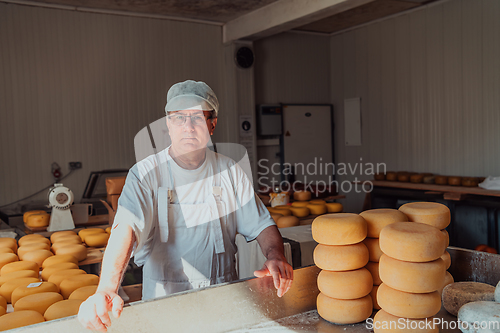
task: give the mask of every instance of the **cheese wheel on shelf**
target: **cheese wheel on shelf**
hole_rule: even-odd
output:
[[[86,299],[96,293],[98,285],[89,285],[91,286],[87,286],[81,287],[73,291],[68,298],[69,299],[77,299],[85,301]]]
[[[74,256],[78,261],[82,261],[86,259],[87,257],[87,249],[84,245],[78,244],[70,244],[72,245],[67,245],[63,247],[57,249],[56,254],[57,255],[62,255],[69,254]]]
[[[355,299],[363,297],[369,294],[373,287],[373,280],[369,271],[365,268],[361,268],[356,270],[342,272],[322,270],[319,274],[317,280],[318,289],[325,295],[332,298],[341,299]]]
[[[8,273],[23,270],[31,270],[37,273],[39,272],[39,267],[37,263],[29,261],[16,261],[5,265],[1,268],[0,273],[1,276]]]
[[[71,235],[67,234],[69,235],[62,235],[56,238],[52,245],[53,245],[65,242],[69,242],[77,244],[81,244],[82,242],[80,236],[76,235]]]
[[[405,318],[416,319],[420,319],[430,317],[435,315],[441,310],[441,298],[438,292],[436,291],[429,293],[410,293],[401,291],[391,288],[384,283],[379,286],[377,293],[377,301],[381,308],[392,315]]]
[[[386,173],[386,180],[389,181],[396,181],[397,179],[397,173],[395,172],[390,172],[390,171]]]
[[[380,232],[384,227],[390,224],[397,222],[404,222],[408,221],[408,217],[402,212],[398,210],[394,209],[373,209],[361,212],[359,215],[363,217],[367,224],[367,237],[374,238],[379,238]]]
[[[451,264],[451,257],[448,251],[445,251],[443,255],[441,257],[442,260],[444,261],[446,270],[450,268]]]
[[[78,232],[78,234],[84,243],[86,235],[92,234],[95,233],[105,233],[104,229],[100,228],[86,228],[88,229],[83,229]]]
[[[310,212],[310,214],[317,215],[325,214],[327,211],[326,205],[322,204],[310,204],[305,207],[308,208]]]
[[[313,255],[314,262],[319,268],[332,271],[345,271],[358,269],[363,267],[367,264],[369,257],[368,249],[366,247],[363,243],[356,243],[358,244],[346,245],[328,245],[318,244],[314,250]]]
[[[49,214],[45,211],[43,210],[34,210],[32,211],[28,211],[23,214],[23,222],[26,223],[29,216],[33,215],[34,214]]]
[[[20,246],[22,246],[26,244],[34,241],[37,242],[44,242],[49,241],[48,245],[49,244],[50,246],[50,241],[46,238],[43,236],[39,234],[29,234],[24,236],[19,239],[18,244]]]
[[[377,285],[373,285],[372,289],[370,293],[371,299],[372,297],[373,305],[373,309],[378,310],[382,309],[381,308],[377,301],[377,293],[379,286]]]
[[[483,301],[494,301],[495,287],[484,283],[476,282],[457,282],[448,285],[443,289],[442,294],[443,306],[451,315],[457,316],[461,307],[470,302]]]
[[[60,287],[60,283],[64,280],[72,276],[76,275],[80,275],[87,274],[84,270],[78,269],[67,269],[63,270],[57,271],[50,275],[49,279],[48,277],[48,282],[54,283],[58,288]]]
[[[369,261],[375,262],[379,262],[379,260],[383,253],[380,248],[379,243],[379,239],[377,238],[366,238],[362,241],[367,247],[369,251]]]
[[[305,207],[310,204],[308,201],[294,201],[291,206],[294,207]]]
[[[373,309],[373,305],[370,294],[361,298],[348,300],[344,300],[332,298],[320,293],[317,298],[317,310],[319,315],[324,319],[330,322],[338,324],[352,324],[364,321],[371,315]]]
[[[310,214],[310,210],[306,207],[291,207],[290,209],[293,215],[300,218],[308,216]]]
[[[434,318],[432,317],[421,319],[413,319],[403,318],[392,315],[381,309],[375,315],[373,321],[373,327],[374,333],[439,333],[439,325],[433,322]]]
[[[36,311],[42,315],[44,314],[48,307],[55,303],[63,300],[63,296],[57,292],[41,292],[43,293],[38,293],[26,296],[16,302],[14,306],[14,311],[32,310]]]
[[[74,299],[70,300],[65,300],[55,303],[48,307],[44,314],[45,320],[49,321],[61,318],[77,315],[81,304],[83,301],[81,300]]]
[[[32,262],[36,262],[39,267],[42,267],[43,262],[48,258],[54,255],[51,251],[43,249],[44,250],[36,250],[29,252],[28,252],[23,256],[23,260],[32,261]]]
[[[63,241],[55,243],[52,246],[52,250],[55,254],[60,248],[70,245],[82,245],[81,239],[78,236],[78,240],[74,239],[75,240],[66,240],[66,239]]]
[[[356,214],[346,213],[339,213],[335,214],[327,214],[316,217],[311,225],[313,239],[320,244],[331,245],[345,245],[358,243],[364,240],[366,236],[367,230],[366,222],[363,218]]]
[[[67,254],[63,254],[65,255],[55,255],[48,258],[43,262],[42,267],[44,269],[52,265],[53,265],[66,262],[70,262],[74,263],[78,265],[78,260],[73,255]]]
[[[418,222],[428,224],[433,226],[441,230],[445,228],[449,225],[451,220],[451,216],[450,211],[448,207],[442,204],[433,202],[413,202],[402,205],[399,209],[408,217],[410,222]]]
[[[384,254],[380,259],[379,268],[380,277],[384,284],[394,289],[401,291],[413,293],[428,293],[438,290],[442,287],[446,272],[445,263],[441,258],[428,262],[412,262],[396,260]]]
[[[42,280],[47,281],[49,281],[48,280],[52,274],[58,271],[72,269],[79,269],[79,266],[73,262],[64,262],[62,263],[54,264],[47,267],[42,270],[41,274]]]
[[[440,185],[447,185],[448,183],[448,176],[442,176],[439,175],[435,176],[435,184]]]
[[[441,295],[442,295],[443,289],[448,285],[454,283],[454,279],[452,275],[447,270],[446,273],[443,285],[442,286],[438,291],[440,294]]]
[[[14,262],[19,261],[19,259],[17,255],[13,253],[1,253],[0,256],[0,271],[6,265]]]
[[[13,253],[17,253],[18,246],[17,241],[13,238],[7,237],[3,237],[1,238],[0,239],[0,247],[6,247],[12,249]]]
[[[37,312],[32,310],[26,310],[22,311],[17,311],[10,313],[4,315],[0,317],[0,326],[2,330],[8,330],[35,324],[40,323],[45,321],[44,316]]]
[[[11,297],[11,303],[15,308],[17,301],[27,296],[39,293],[48,292],[59,292],[58,288],[55,284],[48,282],[37,282],[35,283],[25,283],[19,286],[13,290]]]
[[[0,253],[15,253],[14,250],[10,249],[12,248],[6,247],[0,247]]]
[[[51,242],[54,243],[61,237],[72,236],[78,236],[76,232],[72,230],[65,230],[63,231],[58,231],[53,233],[50,237]]]
[[[367,263],[365,267],[371,273],[373,280],[373,284],[376,285],[380,285],[382,282],[381,278],[380,280],[379,269],[379,263],[377,262],[371,262],[371,261]]]
[[[276,223],[278,228],[284,228],[298,226],[300,223],[299,219],[297,217],[293,216],[284,216],[280,218],[279,218],[277,222]]]
[[[325,205],[326,203],[326,201],[321,199],[312,199],[314,200],[310,200],[309,203],[312,204],[316,204]]]
[[[29,243],[25,245],[18,248],[18,256],[20,260],[23,260],[26,253],[37,250],[50,250],[50,246],[44,242],[40,243]]]
[[[86,236],[85,239],[85,243],[90,247],[103,247],[107,245],[108,240],[110,236],[108,233],[98,233],[96,234],[91,234]]]
[[[446,229],[442,229],[441,232],[445,235],[446,243],[446,247],[450,246],[449,245],[449,235]]]
[[[312,196],[311,192],[307,191],[295,191],[293,195],[294,199],[294,200],[301,201],[307,201],[311,200],[311,196]]]
[[[271,217],[274,221],[276,224],[277,222],[277,220],[282,217],[284,216],[282,214],[274,213],[270,213]]]
[[[40,214],[33,214],[28,217],[26,223],[25,221],[25,225],[31,228],[39,228],[46,227],[49,225],[50,221],[50,214],[46,213],[42,213]]]
[[[410,222],[398,222],[389,225],[382,229],[379,242],[381,250],[387,255],[398,260],[420,262],[432,261],[441,257],[445,250],[446,240],[444,234],[438,229],[427,224]]]
[[[291,216],[292,214],[291,210],[289,209],[284,209],[268,208],[269,212],[271,213],[280,214],[284,216]]]
[[[17,287],[22,285],[25,283],[27,284],[41,281],[37,278],[30,277],[26,277],[24,278],[20,278],[13,280],[8,281],[3,284],[0,288],[0,295],[6,299],[8,303],[11,303],[11,297],[12,293]]]
[[[327,209],[328,213],[340,213],[343,211],[343,207],[341,203],[327,203],[325,204]]]
[[[65,279],[61,282],[59,286],[62,294],[65,299],[68,299],[72,292],[82,287],[95,285],[97,286],[99,282],[99,276],[92,274],[84,274],[78,275],[71,276]]]
[[[0,278],[0,287],[6,282],[11,280],[20,279],[18,278],[32,277],[37,278],[39,277],[39,273],[32,270],[18,270],[20,271],[16,271],[1,275]]]

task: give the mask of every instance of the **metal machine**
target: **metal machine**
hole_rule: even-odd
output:
[[[70,208],[74,200],[74,196],[72,191],[68,188],[57,182],[48,192],[48,199],[49,203],[48,207],[52,209],[50,221],[47,231],[52,232],[62,230],[74,229],[75,225],[73,219]]]

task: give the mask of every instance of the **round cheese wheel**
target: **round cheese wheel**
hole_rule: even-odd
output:
[[[379,239],[377,238],[366,238],[362,241],[367,247],[369,251],[369,261],[375,262],[379,262],[379,260],[383,253],[380,248],[379,243]]]
[[[76,232],[72,230],[65,230],[63,231],[58,231],[53,233],[50,237],[51,242],[54,243],[61,237],[72,236],[78,236]]]
[[[108,233],[99,233],[97,234],[91,234],[86,236],[85,239],[85,243],[90,247],[103,247],[107,245],[108,240],[110,236]]]
[[[396,181],[397,179],[397,173],[395,172],[390,172],[390,171],[386,173],[386,180],[389,181]]]
[[[54,283],[58,288],[60,287],[60,283],[64,280],[72,276],[76,275],[80,275],[87,274],[84,270],[78,269],[66,269],[64,270],[60,270],[53,273],[52,273],[48,279],[48,282]]]
[[[47,267],[42,270],[41,274],[42,280],[47,281],[49,281],[48,280],[52,274],[58,271],[72,269],[79,269],[78,265],[72,262],[61,262],[63,263],[54,264]]]
[[[28,245],[32,243],[45,243],[50,246],[51,244],[49,239],[42,237],[38,238],[34,238],[26,239],[22,244],[20,243],[19,242],[19,247]]]
[[[281,214],[276,213],[272,213],[270,214],[272,219],[273,219],[276,224],[278,220],[278,219],[284,216]]]
[[[410,173],[406,172],[398,172],[397,175],[397,180],[401,182],[409,182],[410,180]]]
[[[385,254],[393,258],[405,261],[422,262],[431,261],[440,258],[445,250],[446,240],[444,234],[438,229],[427,224],[410,222],[398,222],[387,226],[380,232],[380,248]]]
[[[444,229],[440,231],[445,235],[446,241],[446,247],[450,246],[449,245],[449,235],[446,229]]]
[[[380,285],[382,282],[381,278],[380,280],[379,269],[379,263],[377,262],[368,262],[365,267],[365,268],[369,270],[372,276],[374,285]]]
[[[87,257],[87,249],[84,245],[78,244],[70,244],[72,245],[67,245],[63,247],[57,249],[56,254],[56,255],[60,255],[69,254],[74,256],[78,261],[82,261],[86,259]]]
[[[73,291],[68,298],[69,299],[77,299],[85,301],[86,299],[96,293],[98,285],[89,285],[91,286],[87,286],[81,287]]]
[[[413,319],[420,319],[430,317],[435,315],[440,311],[441,305],[441,298],[438,292],[436,291],[429,293],[410,293],[401,291],[391,288],[384,283],[383,283],[378,287],[377,297],[378,305],[387,312],[395,316]]]
[[[458,318],[461,322],[461,326],[460,330],[464,333],[475,333],[479,332],[484,333],[488,333],[499,332],[499,323],[500,303],[489,301],[479,301],[466,304],[458,311]]]
[[[15,307],[17,301],[29,295],[45,292],[59,292],[59,290],[55,284],[48,282],[37,282],[35,283],[25,283],[19,286],[13,290],[11,297],[11,301],[13,306]]]
[[[52,250],[55,254],[60,248],[70,245],[82,245],[81,239],[78,236],[78,239],[68,240],[65,239],[64,241],[60,240],[62,241],[53,244],[52,246]]]
[[[439,176],[435,176],[435,184],[440,185],[447,185],[448,183],[448,177],[446,176],[441,176],[437,175]]]
[[[78,264],[78,260],[72,255],[68,254],[63,254],[65,255],[55,255],[48,258],[43,262],[42,267],[43,269],[52,265],[67,262],[71,262],[77,264]]]
[[[52,242],[53,244],[54,245],[65,242],[69,242],[77,244],[81,244],[82,242],[81,237],[77,235],[65,234],[67,235],[62,235],[56,238],[54,242]]]
[[[31,310],[26,310],[22,311],[17,311],[10,313],[4,315],[0,317],[0,326],[2,330],[8,330],[21,327],[35,324],[40,323],[45,321],[43,316],[39,313],[35,311]]]
[[[15,253],[14,250],[10,249],[12,248],[6,247],[0,247],[0,253]]]
[[[448,177],[448,185],[456,186],[460,186],[462,182],[462,177],[455,176],[452,176]]]
[[[19,259],[17,255],[13,253],[1,253],[0,256],[0,271],[6,265],[13,262],[19,261]]]
[[[326,206],[328,213],[340,213],[343,211],[343,207],[342,204],[338,203],[326,203]]]
[[[442,294],[443,306],[451,315],[457,316],[459,309],[467,303],[479,301],[494,301],[495,287],[484,283],[476,282],[455,282],[444,287]]]
[[[26,223],[29,216],[33,215],[34,214],[49,214],[46,211],[42,210],[34,210],[32,211],[28,211],[23,214],[23,222]]]
[[[111,234],[111,229],[112,231],[111,227],[107,227],[105,230],[106,233]]]
[[[426,176],[424,175],[423,179],[423,183],[428,184],[434,184],[435,180],[435,176],[431,175],[432,176]]]
[[[320,244],[331,245],[345,245],[358,243],[364,240],[366,236],[367,230],[366,222],[363,218],[356,214],[346,213],[339,213],[335,214],[328,214],[316,217],[311,225],[313,239]]]
[[[7,237],[4,237],[0,238],[0,247],[6,247],[12,249],[14,253],[16,253],[18,248],[18,246],[17,241],[13,238]]]
[[[2,296],[0,296],[0,307],[3,307],[5,310],[7,307],[7,303],[6,299]]]
[[[277,222],[276,223],[278,228],[284,228],[298,226],[300,223],[299,219],[297,217],[293,216],[284,216],[280,218],[279,218]]]
[[[26,222],[25,223],[26,226],[33,228],[37,228],[46,227],[49,225],[50,219],[50,215],[46,213],[42,213],[40,214],[33,214],[28,217]]]
[[[29,234],[24,236],[19,239],[18,244],[20,246],[22,246],[26,244],[34,241],[37,242],[45,242],[45,240],[49,241],[49,245],[50,245],[50,241],[46,238],[43,236],[39,234]]]
[[[84,243],[86,235],[92,234],[95,233],[104,233],[105,231],[104,229],[100,228],[86,228],[88,229],[83,229],[78,232],[78,234]]]
[[[433,226],[441,230],[445,228],[449,225],[451,220],[451,216],[450,211],[448,207],[442,204],[433,202],[413,202],[402,205],[399,209],[401,211],[408,217],[409,221],[414,222],[418,222],[428,224]]]
[[[1,275],[0,278],[0,287],[6,282],[8,281],[26,277],[32,277],[37,278],[39,277],[39,273],[32,270],[18,270],[20,271],[16,271]]]
[[[374,175],[374,180],[379,180],[377,181],[385,180],[385,173],[377,173],[375,174]]]
[[[310,204],[305,207],[310,210],[310,214],[317,215],[325,214],[327,211],[326,205],[324,204]]]
[[[78,275],[71,276],[65,279],[60,283],[60,287],[61,293],[65,299],[68,299],[72,292],[82,287],[95,285],[97,286],[99,282],[99,276],[92,274],[84,274]]]
[[[29,252],[28,252],[23,256],[23,260],[25,260],[29,261],[36,262],[39,267],[42,267],[44,260],[54,255],[51,251],[43,249],[41,250],[36,250]]]
[[[313,258],[315,263],[319,268],[332,271],[345,271],[359,269],[367,264],[369,257],[368,249],[366,247],[363,243],[356,243],[358,244],[346,245],[328,245],[318,244],[313,253]]]
[[[378,310],[382,309],[381,308],[378,303],[377,300],[377,292],[379,287],[378,285],[374,285],[371,290],[370,295],[372,299],[373,303],[373,309]]]
[[[71,300],[65,300],[55,303],[48,307],[48,308],[44,314],[45,320],[50,321],[48,320],[53,320],[66,317],[77,315],[81,304],[83,301],[81,300],[73,299]]]
[[[289,209],[284,209],[268,208],[269,212],[271,213],[280,214],[284,216],[291,216],[292,214],[291,210]]]
[[[454,283],[454,279],[452,275],[447,271],[445,277],[444,282],[442,286],[438,291],[440,294],[441,295],[442,295],[443,289],[448,285]]]
[[[309,203],[312,204],[316,204],[325,205],[326,203],[326,201],[321,199],[312,199],[314,200],[310,200]]]
[[[0,275],[2,276],[5,274],[9,274],[7,273],[23,270],[31,270],[37,273],[37,275],[39,271],[39,267],[37,263],[29,261],[15,261],[17,262],[12,262],[3,266],[0,271]]]
[[[373,209],[361,212],[359,215],[363,217],[367,224],[367,237],[374,238],[379,238],[380,232],[384,227],[390,224],[397,222],[404,222],[409,221],[405,214],[398,210],[394,209]]]
[[[307,191],[295,191],[293,195],[294,199],[294,200],[301,201],[307,201],[311,200],[311,196],[312,196],[311,192]]]
[[[410,176],[410,182],[415,183],[421,183],[423,182],[423,178],[425,176],[422,174],[415,174]]]
[[[10,280],[4,283],[0,288],[0,295],[6,299],[8,303],[11,303],[11,297],[12,293],[17,287],[22,285],[26,283],[27,284],[41,281],[37,278],[29,277],[25,277],[23,278],[19,278],[14,280]]]
[[[441,257],[442,260],[444,261],[446,270],[450,268],[451,264],[451,257],[448,251],[445,251],[443,255]]]
[[[310,214],[310,210],[306,207],[291,207],[290,209],[293,215],[300,218],[308,216]]]
[[[339,299],[355,299],[363,297],[367,295],[371,292],[373,285],[373,280],[369,271],[365,268],[361,268],[356,270],[340,272],[323,270],[319,273],[317,281],[318,288],[320,292],[329,297]]]
[[[34,310],[43,315],[49,306],[55,303],[63,300],[63,296],[57,292],[41,292],[43,293],[38,293],[26,296],[16,302],[14,306],[14,311]]]
[[[367,295],[361,298],[349,300],[344,300],[332,298],[320,293],[317,298],[317,310],[319,315],[324,319],[330,322],[338,324],[352,324],[364,321],[371,315],[373,308],[373,304],[370,295]]]
[[[0,316],[4,316],[2,315],[6,314],[6,307],[4,307],[0,306]]]
[[[396,260],[384,254],[380,259],[379,268],[380,277],[384,284],[396,290],[414,293],[428,293],[438,290],[442,287],[445,276],[446,270],[444,261],[440,258],[429,262],[412,262]]]
[[[305,207],[310,204],[308,201],[295,201],[292,203],[292,207]]]
[[[24,260],[24,255],[29,252],[31,252],[37,250],[50,250],[50,246],[44,242],[42,243],[29,243],[25,245],[18,248],[18,255],[20,259],[20,260]]]
[[[391,315],[382,309],[375,314],[373,321],[373,327],[374,333],[439,333],[439,325],[433,322],[434,318],[414,319],[403,318]]]

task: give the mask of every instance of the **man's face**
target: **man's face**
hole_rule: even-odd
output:
[[[188,153],[195,150],[204,149],[207,145],[214,130],[217,122],[217,118],[207,119],[212,116],[212,112],[208,111],[194,110],[183,110],[181,111],[169,112],[167,118],[167,125],[172,144],[177,150],[184,153]]]

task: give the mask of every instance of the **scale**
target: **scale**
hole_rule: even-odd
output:
[[[46,231],[52,232],[56,231],[74,229],[75,225],[73,219],[70,208],[73,203],[74,199],[74,195],[72,191],[68,188],[64,186],[60,183],[57,183],[49,190],[48,195],[49,205],[46,207],[52,208],[50,223]]]

